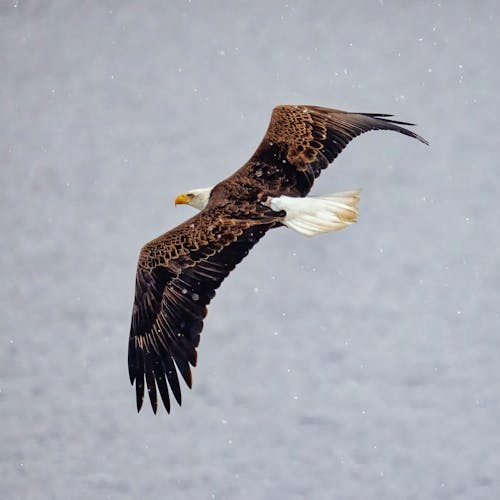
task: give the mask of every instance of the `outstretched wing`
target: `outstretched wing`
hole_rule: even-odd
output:
[[[414,138],[426,144],[426,140],[402,126],[410,126],[414,124],[389,119],[392,115],[382,114],[354,113],[313,106],[301,106],[285,105],[274,108],[266,134],[253,156],[234,176],[244,178],[250,178],[261,184],[266,184],[269,193],[274,195],[305,196],[311,188],[315,178],[334,160],[354,137],[371,130],[392,130]]]
[[[269,220],[257,221],[225,218],[212,212],[203,211],[171,231],[145,245],[140,254],[136,278],[136,289],[132,317],[128,356],[129,373],[131,382],[136,384],[136,398],[138,412],[142,405],[146,385],[153,410],[156,414],[158,390],[167,411],[170,411],[169,388],[180,406],[181,393],[177,371],[191,388],[192,380],[190,366],[196,366],[199,339],[208,305],[223,280],[246,255],[272,224]]]

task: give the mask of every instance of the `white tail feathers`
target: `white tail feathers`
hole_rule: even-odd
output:
[[[317,196],[312,196],[301,198],[284,196],[268,199],[266,204],[276,211],[284,210],[286,214],[282,222],[288,227],[306,236],[314,236],[318,234],[342,229],[357,221],[358,211],[357,205],[360,197],[360,190]]]

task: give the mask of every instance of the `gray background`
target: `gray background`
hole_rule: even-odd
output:
[[[500,350],[499,181],[498,65],[500,9],[498,1],[385,2],[189,2],[0,1],[1,305],[0,328],[1,499],[302,499],[500,499]],[[392,132],[369,133],[355,140],[315,184],[315,194],[363,187],[359,224],[344,231],[309,239],[282,228],[267,235],[223,285],[211,306],[201,342],[192,391],[184,390],[184,406],[153,416],[148,404],[138,416],[125,365],[137,254],[142,244],[192,215],[191,207],[172,207],[176,193],[213,184],[246,162],[262,137],[274,105],[284,103],[315,104],[357,111],[395,113],[399,119],[417,122],[431,148]]]

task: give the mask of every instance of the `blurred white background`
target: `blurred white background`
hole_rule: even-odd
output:
[[[0,385],[1,499],[407,499],[500,499],[500,365],[499,166],[496,158],[500,133],[498,118],[500,7],[496,1],[328,1],[318,2],[84,1],[0,0],[0,266]],[[429,140],[431,147],[392,132],[373,132],[356,139],[315,183],[315,194],[363,187],[359,224],[347,230],[309,240],[283,228],[269,233],[224,283],[210,307],[202,338],[192,392],[183,388],[184,406],[153,416],[148,404],[138,416],[128,378],[126,358],[137,254],[143,244],[193,214],[189,207],[173,208],[175,194],[216,183],[246,162],[262,138],[273,106],[284,103],[313,104],[355,111],[394,113],[397,119],[418,122],[417,132]]]

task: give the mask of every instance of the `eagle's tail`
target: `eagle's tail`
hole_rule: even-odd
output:
[[[282,221],[284,225],[306,236],[314,236],[318,234],[342,229],[357,221],[358,211],[357,205],[360,197],[360,190],[343,192],[318,196],[310,196],[303,198],[299,198],[284,196],[272,198],[266,203],[275,211],[279,211],[284,210],[286,214]]]

